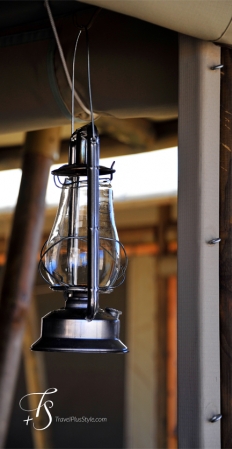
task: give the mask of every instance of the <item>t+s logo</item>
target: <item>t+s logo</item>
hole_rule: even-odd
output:
[[[34,419],[29,416],[31,415],[28,415],[27,419],[23,421],[28,425],[29,421],[33,421],[33,425],[34,429],[39,430],[44,430],[48,428],[51,424],[52,422],[52,416],[50,412],[50,410],[53,406],[53,401],[49,398],[48,400],[47,398],[48,396],[57,392],[58,390],[55,388],[50,388],[45,391],[46,392],[40,393],[34,393],[28,394],[24,396],[20,399],[19,404],[20,408],[24,411],[31,412],[36,412],[35,416],[37,419],[40,415],[41,410],[44,410],[48,420],[47,425],[41,428],[37,428],[34,423]],[[34,395],[38,395],[38,406],[35,408],[30,409],[24,408],[25,402],[25,398],[29,398],[27,397],[32,396]]]

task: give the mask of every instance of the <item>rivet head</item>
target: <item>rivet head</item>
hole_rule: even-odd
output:
[[[208,245],[213,245],[219,243],[221,240],[221,238],[215,238],[213,239],[212,239],[206,243],[210,244]]]
[[[210,420],[211,423],[214,423],[222,419],[222,414],[215,414],[217,415],[213,415],[213,416]]]
[[[212,70],[217,70],[222,68],[225,66],[222,64],[218,64],[220,65],[216,65],[209,68]]]

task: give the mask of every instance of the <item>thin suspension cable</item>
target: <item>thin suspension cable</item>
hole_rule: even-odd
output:
[[[73,57],[72,74],[72,119],[71,130],[71,134],[75,133],[74,132],[74,118],[75,120],[74,113],[74,98],[75,90],[74,86],[75,80],[75,68],[76,52],[78,43],[81,33],[82,30],[80,30],[76,40]]]
[[[48,0],[45,0],[45,4],[48,14],[50,22],[54,35],[56,41],[60,56],[63,67],[70,89],[72,90],[72,83],[68,70],[63,51],[56,28],[55,24],[49,4]],[[86,107],[76,91],[74,91],[74,94],[75,98],[81,107],[88,115],[90,114],[90,110]]]
[[[89,29],[85,28],[86,35],[87,53],[87,58],[88,76],[88,83],[89,95],[90,111],[91,115],[92,133],[93,139],[95,139],[94,119],[93,109],[92,98],[91,84],[90,67],[90,62],[89,45],[89,41],[88,30]]]

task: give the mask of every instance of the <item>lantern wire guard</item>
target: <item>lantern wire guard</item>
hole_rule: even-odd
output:
[[[128,352],[127,348],[119,339],[120,324],[119,317],[121,312],[112,308],[100,309],[99,304],[99,293],[109,293],[124,281],[127,264],[127,257],[124,246],[119,240],[114,220],[112,191],[110,182],[115,171],[113,165],[109,168],[99,165],[100,142],[98,132],[94,122],[91,89],[89,48],[88,31],[86,27],[81,27],[75,45],[73,60],[72,89],[72,132],[69,149],[69,162],[52,172],[56,186],[62,189],[60,203],[55,221],[49,238],[42,247],[39,265],[39,271],[52,290],[63,291],[66,302],[65,308],[51,312],[42,319],[41,336],[31,347],[32,350],[43,351],[86,352]],[[91,119],[91,123],[74,132],[74,71],[76,51],[79,38],[83,29],[86,33],[88,81]]]

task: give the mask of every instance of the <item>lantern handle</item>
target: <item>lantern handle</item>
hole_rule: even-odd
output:
[[[92,127],[90,124],[87,129],[87,173],[88,179],[87,202],[87,236],[88,258],[87,270],[88,282],[88,306],[86,319],[90,321],[93,319],[99,308],[99,158],[100,146],[98,133],[96,126],[92,135]]]

